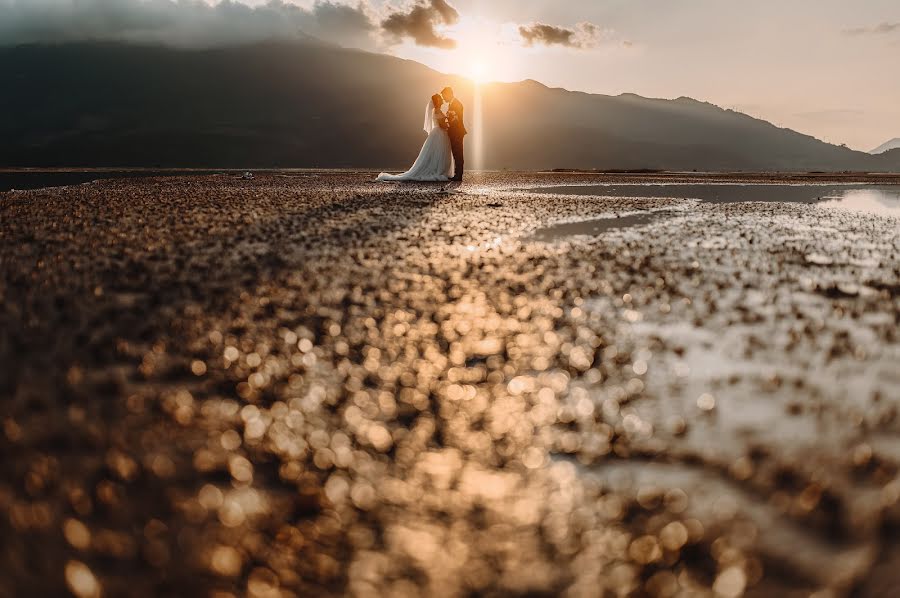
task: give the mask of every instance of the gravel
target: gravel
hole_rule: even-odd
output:
[[[608,198],[543,194],[527,189],[571,183],[682,182],[895,182],[875,177],[494,173],[473,175],[463,187],[376,185],[370,172],[259,173],[250,181],[227,175],[108,180],[74,186],[0,194],[0,572],[8,594],[284,596],[649,595],[882,595],[900,583],[900,476],[900,342],[900,226],[898,220],[811,205],[774,202],[713,204],[673,198]],[[559,224],[631,216],[619,226],[567,227]]]

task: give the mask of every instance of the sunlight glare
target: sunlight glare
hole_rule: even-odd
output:
[[[482,84],[488,81],[489,70],[488,65],[484,62],[479,60],[472,63],[469,70],[469,77],[475,84]]]

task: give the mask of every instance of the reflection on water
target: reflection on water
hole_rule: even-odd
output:
[[[578,235],[596,235],[607,231],[635,227],[650,223],[669,214],[667,211],[658,211],[606,218],[601,218],[561,223],[538,229],[532,236],[533,240],[547,242]]]
[[[843,194],[835,198],[830,198],[821,204],[824,207],[842,209],[879,215],[900,217],[900,187],[884,187],[874,188],[852,189],[845,190]]]
[[[719,203],[764,201],[769,202],[820,203],[824,206],[876,214],[900,216],[900,185],[884,185],[878,186],[858,184],[844,185],[722,184],[615,184],[611,185],[572,185],[536,188],[529,191],[540,193],[570,195],[590,195],[606,197],[651,198],[674,198],[695,199],[707,202]]]

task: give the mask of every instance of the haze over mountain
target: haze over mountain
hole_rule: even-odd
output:
[[[6,87],[0,98],[0,166],[349,167],[404,169],[414,160],[423,139],[422,120],[428,96],[450,83],[467,105],[470,129],[475,129],[476,105],[473,86],[467,79],[440,74],[420,64],[388,56],[306,41],[199,50],[105,43],[30,45],[0,49],[0,72]],[[484,168],[536,169],[555,168],[634,168],[724,170],[839,170],[900,171],[900,149],[875,156],[829,144],[761,120],[692,99],[658,100],[627,94],[613,97],[551,89],[533,81],[486,85],[481,88],[483,130],[468,141],[472,156],[479,139]]]
[[[871,154],[875,155],[884,153],[893,150],[900,148],[900,137],[888,141],[877,148],[870,151]]]

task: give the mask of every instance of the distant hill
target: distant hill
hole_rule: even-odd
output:
[[[900,138],[895,138],[870,151],[869,153],[875,155],[882,154],[891,150],[900,149]]]
[[[398,58],[310,42],[199,50],[187,50],[115,44],[34,45],[0,49],[0,76],[5,84],[0,99],[0,166],[362,167],[403,169],[414,160],[423,139],[421,124],[428,96],[450,83],[467,104],[470,129],[475,115],[471,83]],[[552,89],[533,81],[509,84],[492,84],[482,87],[484,167],[491,168],[532,169],[554,168],[827,171],[841,170],[900,171],[900,154],[893,152],[875,156],[841,147],[739,113],[687,98],[672,100],[649,99],[629,94],[612,97]]]

